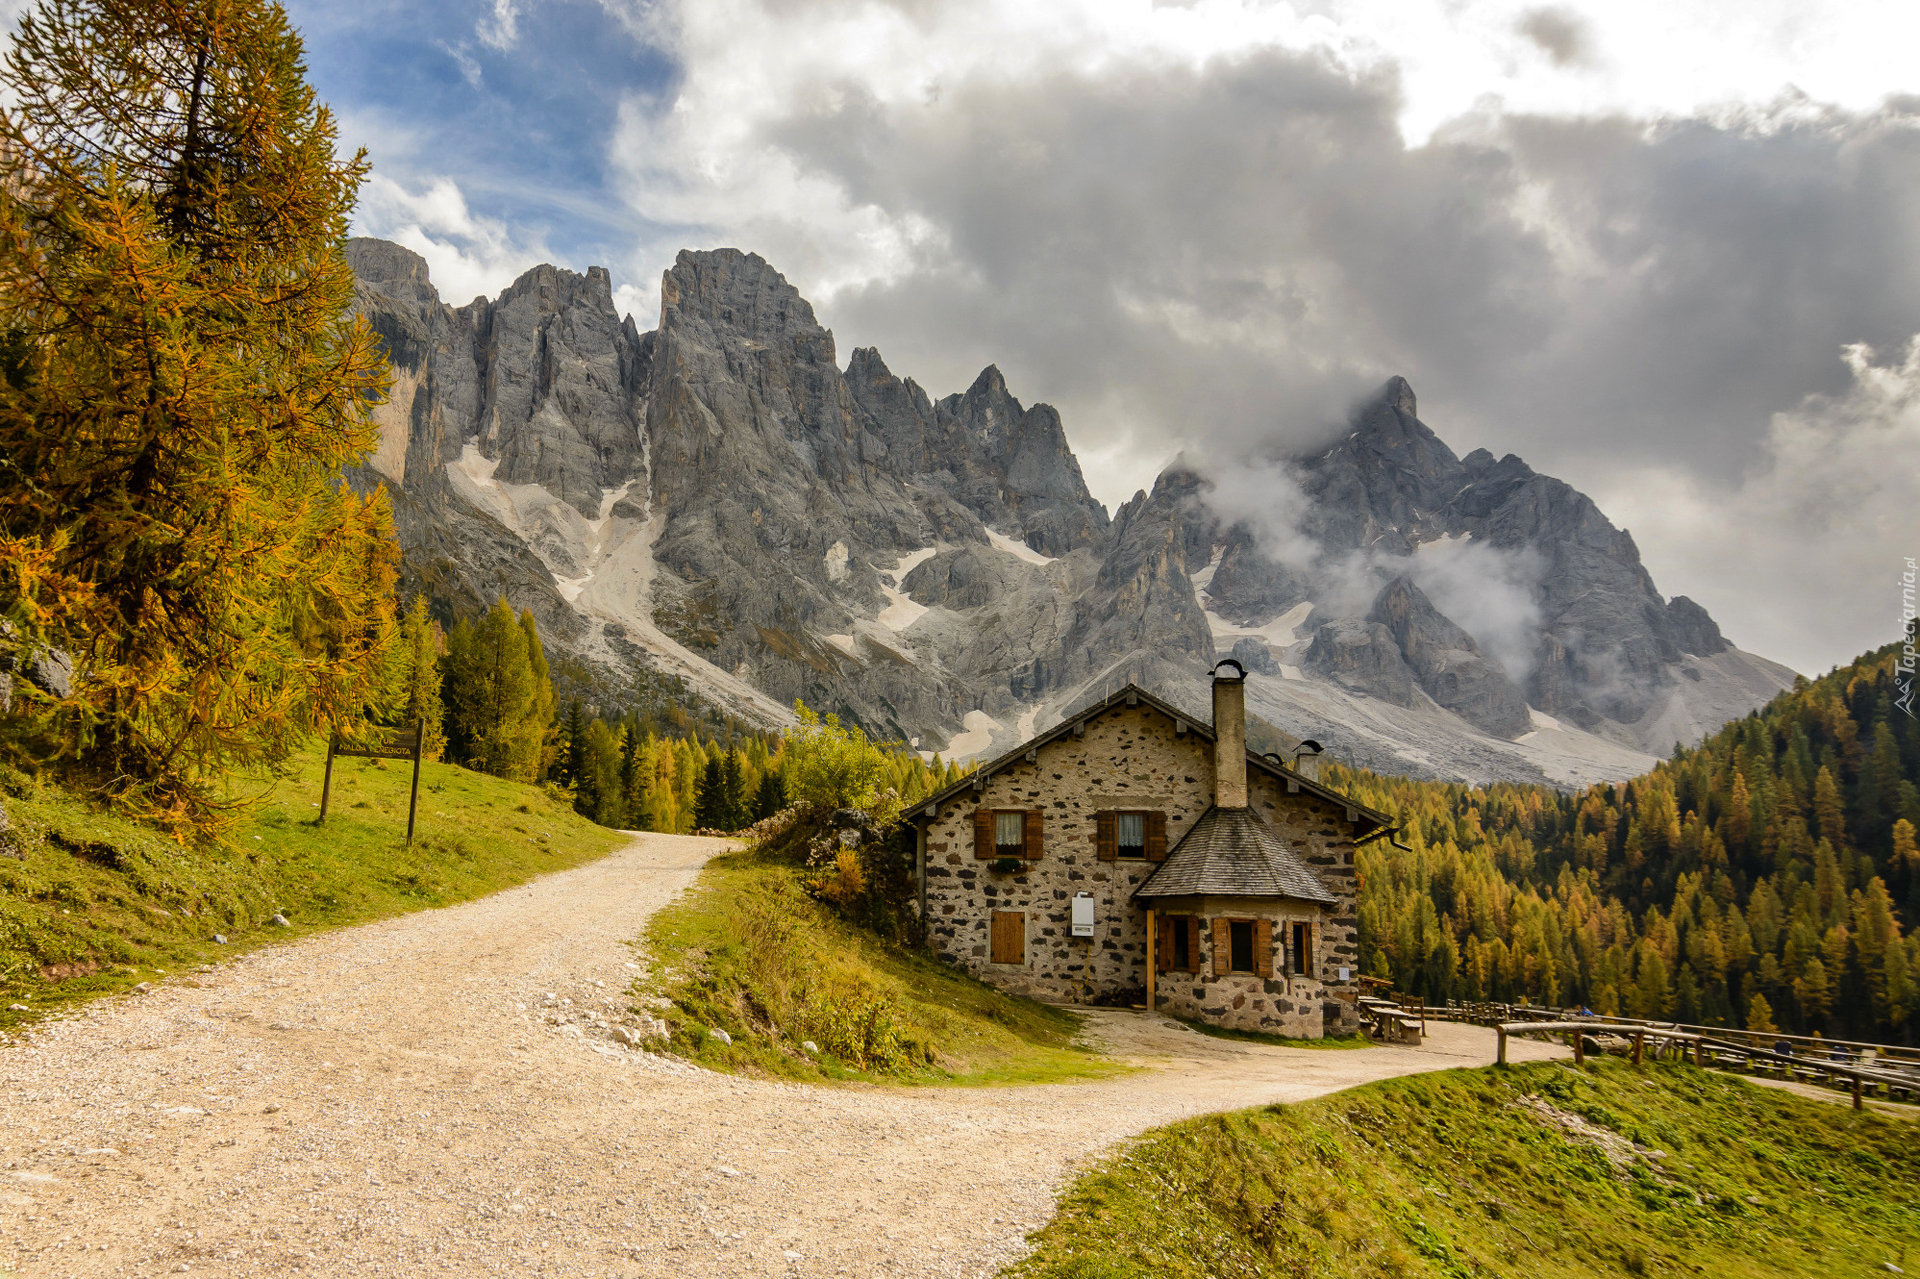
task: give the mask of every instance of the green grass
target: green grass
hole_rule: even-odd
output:
[[[285,777],[256,783],[251,793],[267,792],[220,847],[185,849],[153,831],[92,807],[61,789],[0,770],[0,789],[21,857],[0,859],[0,1028],[11,1027],[72,1003],[217,960],[266,941],[481,897],[543,873],[582,864],[616,848],[625,837],[587,821],[535,789],[443,764],[423,764],[416,844],[404,847],[410,762],[337,759],[328,819],[316,826],[324,752],[316,749],[294,759]],[[290,930],[268,925],[276,911],[291,921]]]
[[[715,858],[689,893],[653,918],[644,941],[671,1007],[664,1016],[674,1028],[673,1051],[718,1069],[800,1080],[865,1080],[887,1083],[988,1085],[1056,1082],[1110,1076],[1128,1069],[1073,1043],[1082,1021],[1071,1012],[996,990],[928,956],[890,943],[851,925],[805,893],[792,863],[751,851]],[[723,1029],[734,1040],[730,1047],[707,1033]]]
[[[1920,1123],[1760,1088],[1709,1070],[1602,1060],[1580,1070],[1562,1062],[1427,1074],[1365,1086],[1311,1102],[1207,1117],[1153,1131],[1076,1181],[1050,1224],[1032,1236],[1033,1254],[1004,1273],[1022,1279],[1120,1279],[1137,1276],[1551,1276],[1694,1275],[1738,1277],[1884,1275],[1886,1262],[1913,1272],[1920,1258]],[[1561,1127],[1568,1115],[1614,1144],[1621,1164]]]
[[[1364,1035],[1338,1036],[1325,1036],[1320,1038],[1290,1037],[1218,1026],[1182,1018],[1175,1018],[1180,1024],[1207,1036],[1222,1039],[1292,1048],[1324,1050],[1344,1050],[1373,1047],[1372,1041]]]

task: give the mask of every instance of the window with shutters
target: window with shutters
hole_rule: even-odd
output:
[[[1253,920],[1230,920],[1230,971],[1238,973],[1253,973],[1255,966],[1255,929]]]
[[[1295,974],[1308,975],[1311,970],[1311,927],[1309,923],[1297,922],[1292,925],[1292,970]]]
[[[1167,843],[1166,832],[1167,814],[1160,810],[1103,810],[1095,814],[1097,853],[1100,860],[1129,859],[1164,861]]]
[[[994,843],[996,856],[1018,858],[1024,857],[1026,849],[1026,814],[1024,810],[1004,810],[994,813]]]
[[[993,911],[991,915],[990,960],[996,964],[1025,965],[1026,915],[1020,911]]]

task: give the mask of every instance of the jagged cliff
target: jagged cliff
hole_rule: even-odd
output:
[[[1460,460],[1417,419],[1412,391],[1397,378],[1327,453],[1278,461],[1307,500],[1297,537],[1278,551],[1258,522],[1222,515],[1206,478],[1176,466],[1111,517],[1089,493],[1055,410],[1022,405],[991,366],[967,390],[936,401],[865,347],[840,368],[833,338],[797,291],[761,258],[734,250],[683,253],[663,278],[658,325],[646,333],[614,310],[608,273],[536,267],[494,300],[446,306],[417,255],[379,240],[349,242],[363,312],[386,342],[395,370],[379,448],[353,482],[390,488],[403,547],[403,592],[424,591],[444,616],[474,612],[500,594],[535,613],[556,648],[612,697],[639,672],[679,677],[695,695],[756,723],[782,723],[794,698],[852,716],[872,732],[963,755],[1003,747],[1131,678],[1204,708],[1203,677],[1216,656],[1233,650],[1251,670],[1253,705],[1284,733],[1319,737],[1358,762],[1430,775],[1578,779],[1640,772],[1646,751],[1718,724],[1682,720],[1743,712],[1780,684],[1779,670],[1727,647],[1703,609],[1657,595],[1630,540],[1569,486],[1481,452]],[[1506,585],[1530,600],[1521,648],[1506,625],[1490,650],[1484,618],[1454,615],[1425,546],[1484,548],[1528,569]],[[1711,682],[1714,696],[1669,697]]]

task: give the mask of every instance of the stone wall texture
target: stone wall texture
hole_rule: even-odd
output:
[[[1213,802],[1213,743],[1147,702],[1128,707],[1122,699],[1085,719],[1083,735],[1065,734],[1037,748],[1034,760],[1016,759],[941,805],[936,816],[922,819],[925,898],[930,945],[947,961],[1000,988],[1055,1002],[1145,1002],[1148,954],[1145,906],[1131,897],[1157,865],[1140,859],[1098,860],[1095,814],[1106,809],[1163,810],[1170,850]],[[1249,802],[1291,842],[1340,903],[1326,911],[1310,903],[1233,898],[1201,902],[1207,912],[1274,919],[1273,979],[1211,973],[1211,927],[1202,925],[1200,973],[1163,972],[1156,983],[1160,1007],[1179,1016],[1268,1033],[1314,1036],[1323,1026],[1352,1029],[1357,956],[1353,834],[1344,806],[1304,791],[1290,793],[1285,778],[1251,767]],[[979,808],[1040,811],[1042,853],[1005,872],[974,854],[974,813]],[[1284,975],[1284,953],[1294,919],[1310,919],[1315,927],[1314,974],[1290,979]],[[1024,913],[1024,963],[992,962],[994,912]],[[1093,895],[1095,927],[1091,938],[1071,936],[1071,901],[1080,892]]]

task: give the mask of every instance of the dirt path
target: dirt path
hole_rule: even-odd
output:
[[[1092,1033],[1154,1069],[1107,1082],[994,1090],[821,1088],[731,1079],[545,1024],[538,1013],[547,992],[617,1015],[643,918],[689,883],[719,841],[647,835],[603,861],[474,903],[304,939],[55,1022],[0,1055],[0,1259],[22,1276],[199,1274],[980,1275],[1021,1254],[1023,1233],[1047,1219],[1054,1194],[1079,1163],[1128,1134],[1194,1113],[1306,1098],[1382,1077],[1491,1061],[1492,1032],[1441,1025],[1421,1049],[1288,1050],[1210,1039],[1138,1013],[1096,1013]],[[1557,1055],[1550,1046],[1514,1040],[1515,1053]]]

